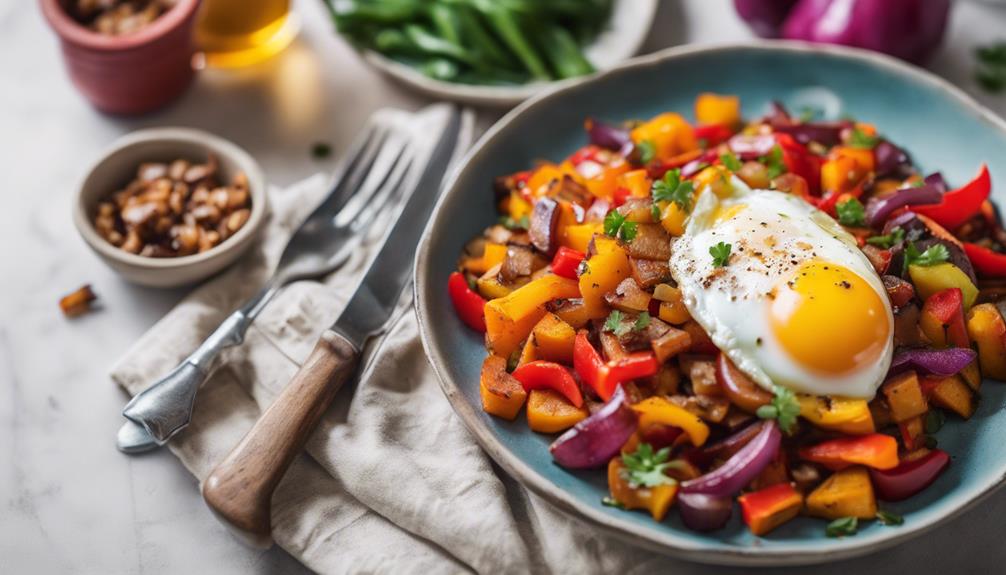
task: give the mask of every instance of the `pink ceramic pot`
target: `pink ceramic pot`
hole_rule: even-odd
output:
[[[66,66],[71,79],[78,89],[98,109],[112,114],[135,115],[153,111],[176,99],[190,84],[194,75],[192,60],[194,52],[193,31],[196,13],[200,0],[179,0],[176,6],[134,34],[123,36],[105,36],[92,31],[77,23],[65,10],[60,0],[39,0],[43,13],[60,40]]]

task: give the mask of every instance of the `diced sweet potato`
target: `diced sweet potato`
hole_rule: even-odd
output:
[[[976,406],[974,396],[968,385],[958,376],[954,375],[946,378],[935,378],[927,381],[925,386],[929,390],[929,398],[932,403],[938,406],[952,411],[964,419],[970,418],[973,414]]]
[[[531,390],[527,403],[527,415],[529,427],[534,431],[541,433],[559,433],[571,427],[588,416],[586,408],[577,408],[559,393],[547,389]]]
[[[691,335],[686,331],[670,327],[667,331],[659,337],[651,341],[651,346],[657,358],[658,362],[663,363],[678,354],[690,348],[692,344]]]
[[[924,420],[925,416],[920,415],[899,424],[899,428],[906,451],[912,451],[924,446],[925,431],[924,426]]]
[[[917,375],[913,370],[893,376],[883,384],[882,390],[895,422],[901,423],[922,415],[928,411],[928,405],[924,396]]]
[[[610,306],[623,312],[636,313],[648,310],[651,298],[650,294],[642,289],[631,276],[620,282],[614,290],[604,295],[604,301]]]
[[[480,380],[480,393],[482,401],[483,410],[495,416],[510,420],[514,419],[523,405],[527,395],[521,384],[511,375],[506,370],[507,359],[499,356],[489,355],[483,363]]]
[[[970,339],[977,347],[981,372],[984,376],[1006,382],[1006,323],[996,306],[988,303],[976,305],[967,313],[967,328]]]
[[[921,344],[923,340],[919,325],[920,315],[920,308],[914,304],[909,304],[899,309],[894,315],[894,341],[896,346],[904,346],[913,347]]]
[[[862,519],[873,519],[877,512],[876,500],[868,471],[862,467],[851,467],[835,473],[811,493],[806,500],[807,510],[810,515],[831,520],[846,517],[856,517]]]
[[[718,352],[718,349],[712,341],[708,334],[702,326],[693,320],[690,320],[680,326],[681,329],[687,332],[691,338],[691,345],[688,351],[699,354],[714,354]]]
[[[607,475],[610,495],[613,499],[628,509],[640,509],[649,511],[654,520],[662,522],[674,500],[678,489],[678,483],[660,485],[652,488],[644,487],[632,487],[625,475],[621,457],[615,457],[609,462]]]
[[[530,341],[533,341],[535,348],[535,358],[570,365],[573,360],[573,348],[576,330],[553,313],[546,313],[533,329]]]
[[[661,320],[676,325],[680,325],[692,319],[684,303],[681,290],[666,284],[658,284],[654,290],[654,298],[660,301],[659,316]]]
[[[726,397],[706,396],[692,396],[676,395],[669,398],[670,402],[697,416],[702,420],[717,424],[723,422],[729,412],[730,406],[730,402]]]
[[[586,260],[586,268],[584,272],[579,278],[579,289],[585,305],[591,318],[601,318],[607,316],[608,310],[604,300],[605,294],[612,291],[625,279],[631,275],[631,266],[626,252],[615,239],[604,236],[595,236],[594,243],[596,253]]]
[[[561,319],[575,329],[583,328],[590,320],[590,310],[586,306],[581,298],[570,298],[552,301],[545,304],[546,310],[557,315]]]
[[[628,246],[629,255],[635,258],[663,262],[667,262],[671,256],[670,237],[660,224],[642,224],[637,224],[637,233]]]

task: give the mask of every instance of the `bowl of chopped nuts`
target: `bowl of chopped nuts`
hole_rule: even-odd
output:
[[[154,287],[173,287],[197,282],[225,268],[248,249],[263,226],[268,209],[265,178],[256,161],[237,145],[202,131],[185,128],[159,128],[137,131],[116,141],[89,170],[82,183],[73,209],[75,225],[85,241],[102,260],[131,282]]]

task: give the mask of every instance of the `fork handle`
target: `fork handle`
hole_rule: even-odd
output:
[[[311,433],[341,386],[356,370],[361,352],[347,339],[330,329],[324,332],[309,357],[294,377],[241,441],[211,473],[203,484],[202,494],[209,507],[245,541],[260,548],[271,545],[271,503],[273,492],[295,457],[299,454]]]

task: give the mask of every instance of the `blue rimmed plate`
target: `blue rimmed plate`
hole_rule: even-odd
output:
[[[928,170],[941,170],[951,183],[966,182],[984,161],[989,164],[994,182],[1006,182],[1006,123],[948,83],[924,71],[880,55],[859,50],[778,42],[756,44],[675,48],[640,59],[526,102],[503,118],[486,133],[451,178],[420,245],[416,263],[417,307],[424,346],[450,402],[485,450],[513,477],[567,512],[628,541],[683,558],[712,563],[750,565],[808,564],[865,554],[913,537],[978,502],[1002,483],[1006,472],[1006,386],[986,382],[978,411],[971,421],[951,420],[937,435],[941,447],[954,456],[952,466],[930,488],[908,501],[883,506],[905,516],[905,524],[894,528],[867,521],[856,536],[838,539],[825,537],[823,521],[799,517],[764,537],[751,536],[736,513],[726,528],[708,535],[685,530],[674,511],[663,523],[656,523],[645,513],[620,511],[600,504],[607,491],[604,471],[570,472],[554,464],[547,449],[552,437],[531,432],[522,416],[512,423],[493,418],[480,410],[479,371],[485,354],[482,338],[458,321],[447,296],[446,282],[465,243],[497,219],[491,193],[492,177],[525,169],[540,158],[561,159],[586,142],[582,123],[587,116],[614,121],[647,118],[669,109],[690,116],[695,95],[705,91],[740,95],[745,117],[762,115],[771,99],[779,99],[795,110],[808,105],[834,117],[847,113],[878,126],[885,135],[909,149],[918,165]]]

